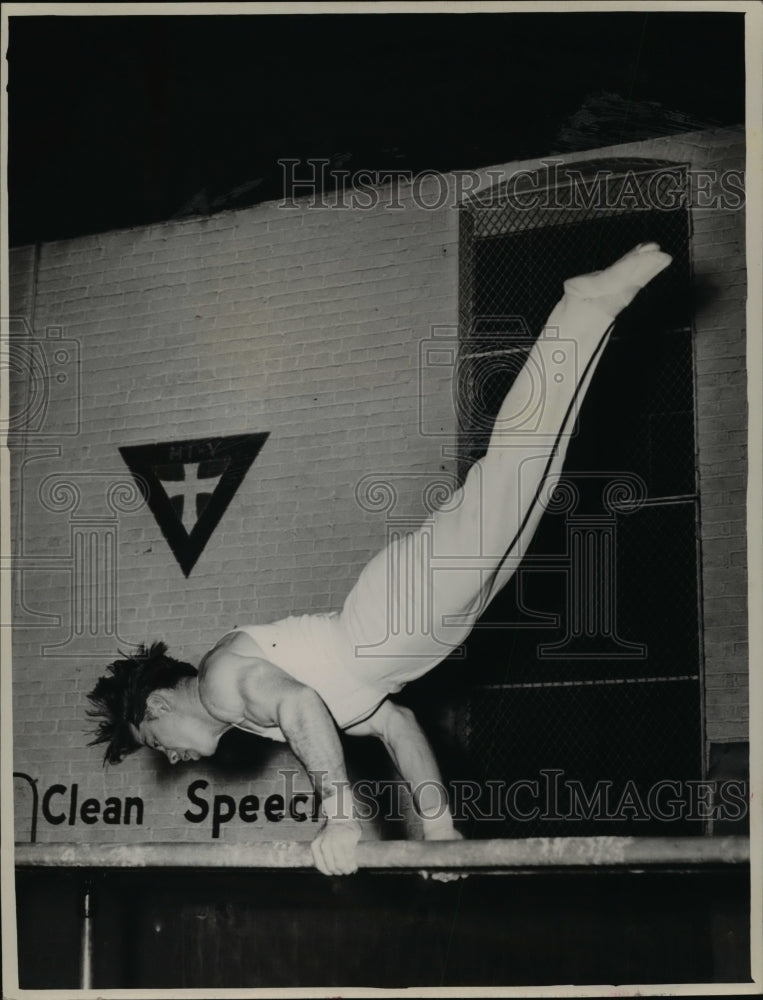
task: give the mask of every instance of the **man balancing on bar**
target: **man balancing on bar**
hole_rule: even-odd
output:
[[[107,743],[105,760],[113,764],[141,746],[163,752],[172,764],[213,755],[222,734],[233,727],[287,743],[310,775],[326,821],[311,845],[315,864],[326,875],[355,872],[360,827],[342,793],[349,784],[337,729],[350,735],[380,737],[403,779],[411,785],[425,840],[457,838],[449,811],[440,798],[441,778],[434,755],[412,712],[391,700],[407,683],[433,669],[464,641],[481,612],[513,575],[544,511],[542,500],[558,481],[577,413],[612,330],[615,318],[648,282],[672,262],[653,242],[639,245],[607,269],[567,280],[560,299],[497,414],[486,455],[471,467],[463,485],[418,529],[395,539],[364,568],[339,613],[293,616],[271,624],[234,628],[203,656],[198,669],[168,657],[163,642],[112,663],[89,696],[100,723],[93,743]],[[547,391],[531,432],[516,430],[517,416],[526,407],[526,379],[539,371],[546,376]],[[415,632],[390,626],[400,604],[422,609]]]

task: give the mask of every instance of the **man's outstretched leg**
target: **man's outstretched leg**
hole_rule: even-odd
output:
[[[564,297],[556,306],[498,412],[486,455],[472,466],[462,487],[420,528],[388,546],[369,563],[346,600],[340,621],[355,649],[356,669],[393,690],[427,671],[447,655],[448,648],[460,644],[485,605],[514,573],[543,513],[542,494],[549,491],[561,473],[575,419],[616,318],[642,288],[672,261],[655,243],[639,245],[606,270],[566,280]],[[428,610],[417,621],[430,621],[431,627],[390,629],[391,610],[402,601]],[[527,412],[528,386],[542,378],[544,390],[537,412]]]
[[[479,522],[484,550],[489,559],[501,552],[500,564],[488,571],[472,619],[481,612],[513,575],[526,551],[545,510],[544,500],[548,499],[560,477],[579,410],[610,337],[615,319],[650,280],[671,264],[672,258],[655,243],[645,243],[636,247],[605,270],[569,279],[564,283],[565,294],[551,314],[524,367],[535,366],[545,378],[545,390],[536,427],[531,434],[517,434],[512,426],[514,410],[510,391],[498,413],[487,453],[474,471],[481,477]]]

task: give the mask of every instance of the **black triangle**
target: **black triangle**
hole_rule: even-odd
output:
[[[184,575],[188,577],[254,460],[269,436],[269,432],[208,438],[145,445],[120,447],[119,451],[142,491],[148,490],[147,502]],[[220,475],[219,482],[190,533],[185,528],[162,483],[162,479],[169,480],[182,478],[172,473],[184,465],[198,463],[200,476],[204,465],[208,468],[210,477]]]

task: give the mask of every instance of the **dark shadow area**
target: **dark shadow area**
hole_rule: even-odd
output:
[[[461,883],[437,884],[410,873],[364,873],[345,879],[327,879],[314,872],[217,872],[190,870],[79,872],[21,870],[17,876],[20,975],[21,987],[71,989],[77,986],[78,900],[86,882],[93,892],[94,988],[168,988],[481,986],[561,984],[725,982],[749,981],[749,872],[742,867],[725,870],[707,868],[685,873],[652,872],[635,875],[591,872],[511,876],[473,875]]]
[[[709,746],[709,757],[708,778],[719,785],[731,783],[744,790],[744,801],[749,802],[750,784],[750,746],[746,740],[726,743],[711,742]],[[745,809],[744,814],[737,817],[727,817],[714,820],[713,833],[718,835],[737,834],[749,834],[749,812]]]
[[[462,438],[463,469],[484,453],[495,413],[517,375],[519,354],[505,353],[506,344],[526,351],[560,296],[565,277],[603,268],[638,243],[655,240],[674,260],[619,317],[572,433],[557,500],[549,504],[518,572],[487,609],[466,641],[463,658],[452,657],[434,673],[443,692],[449,689],[455,709],[455,741],[462,753],[451,756],[454,776],[485,786],[489,782],[539,782],[542,801],[540,817],[523,801],[521,809],[468,823],[469,837],[524,836],[702,834],[706,828],[690,785],[703,777],[697,473],[695,459],[691,265],[687,208],[609,212],[574,207],[551,213],[540,207],[530,219],[511,203],[475,209],[467,234],[461,293],[470,310],[462,332],[463,366],[474,365],[463,385]],[[435,691],[429,679],[409,687],[405,696],[425,720]],[[654,803],[664,782],[677,782],[682,804],[670,813]],[[560,797],[547,809],[543,772],[561,772]],[[566,783],[575,782],[590,802],[601,792],[605,800],[590,812],[571,799]],[[540,407],[552,382],[544,371],[533,386]],[[487,791],[479,796],[480,811],[496,815]],[[617,164],[591,162],[592,176]],[[521,317],[529,336],[512,333]],[[629,788],[634,802],[619,809]]]
[[[271,760],[279,751],[280,745],[271,740],[235,728],[224,733],[220,740],[215,754],[207,764],[215,772],[226,775],[244,774],[250,777],[267,768]]]
[[[738,12],[639,12],[335,15],[35,17],[11,16],[9,34],[9,172],[11,245],[19,245],[234,208],[283,197],[285,177],[279,159],[325,158],[327,174],[317,186],[329,191],[345,184],[334,172],[472,169],[530,157],[594,148],[744,121],[744,16]],[[302,180],[313,172],[304,162],[295,175]]]

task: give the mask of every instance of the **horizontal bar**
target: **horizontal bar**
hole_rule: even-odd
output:
[[[722,837],[568,837],[447,841],[369,841],[358,844],[358,866],[368,869],[523,869],[585,866],[624,868],[671,865],[741,864],[749,861],[749,839],[743,835]],[[302,842],[263,842],[254,844],[166,843],[146,843],[133,845],[39,844],[22,844],[15,847],[16,866],[67,868],[187,868],[292,869],[314,867],[309,844]]]
[[[495,683],[475,683],[473,686],[475,690],[498,689],[504,690],[517,689],[530,689],[572,687],[615,686],[613,685],[682,682],[699,680],[699,675],[656,676],[624,678],[603,678],[555,681],[517,682]]]

